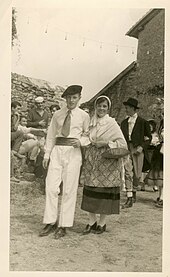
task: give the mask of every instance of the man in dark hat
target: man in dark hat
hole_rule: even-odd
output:
[[[55,235],[54,238],[57,239],[66,235],[66,227],[73,227],[74,216],[76,201],[79,176],[82,159],[80,147],[89,144],[88,133],[89,123],[90,119],[88,113],[77,107],[81,96],[82,87],[78,85],[72,85],[65,90],[62,96],[66,101],[66,106],[54,113],[47,134],[43,164],[46,169],[49,161],[49,165],[46,180],[46,201],[43,224],[46,224],[42,231],[40,232],[39,236],[45,236],[55,231]],[[60,212],[59,219],[58,216],[58,195],[60,191],[59,187],[61,182],[63,182],[63,189]]]
[[[139,116],[137,112],[139,108],[138,105],[138,101],[134,98],[129,98],[126,102],[122,102],[125,106],[127,117],[126,119],[122,121],[121,126],[122,131],[127,142],[129,150],[130,150],[133,167],[133,188],[128,188],[127,191],[127,199],[126,203],[122,206],[122,208],[126,208],[131,207],[136,200],[136,191],[140,181],[142,173],[142,169],[144,160],[144,155],[147,160],[147,145],[150,143],[151,139],[151,134],[150,127],[147,121],[141,117]]]

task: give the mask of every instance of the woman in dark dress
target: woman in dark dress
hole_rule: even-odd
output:
[[[146,177],[146,183],[149,185],[156,186],[158,187],[159,195],[157,199],[156,207],[163,207],[163,154],[164,136],[164,123],[163,118],[160,123],[159,129],[158,131],[159,139],[159,143],[155,148],[152,156],[151,163],[151,169]]]

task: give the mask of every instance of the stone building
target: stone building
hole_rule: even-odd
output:
[[[133,62],[92,98],[87,102],[82,104],[82,107],[88,107],[91,111],[93,108],[93,104],[96,98],[100,95],[106,95],[112,100],[112,105],[111,116],[115,117],[119,123],[125,118],[125,111],[122,102],[126,100],[130,97],[134,97],[138,99],[141,108],[140,111],[141,115],[147,119],[153,117],[158,120],[160,116],[158,111],[159,107],[162,113],[162,100],[164,96],[164,27],[165,13],[164,9],[152,9],[137,22],[125,35],[138,39],[137,60]],[[155,104],[157,108],[157,112],[154,111]]]
[[[65,89],[65,88],[62,87],[43,80],[31,78],[15,73],[11,73],[11,101],[15,100],[19,101],[22,105],[22,112],[26,112],[34,106],[34,99],[38,96],[43,96],[45,100],[45,106],[48,111],[50,110],[48,109],[52,104],[57,103],[61,108],[64,104],[65,106],[65,101],[61,96]]]

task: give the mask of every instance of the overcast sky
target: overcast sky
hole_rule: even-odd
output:
[[[149,9],[139,8],[101,8],[97,6],[92,8],[86,7],[77,7],[72,8],[67,6],[58,8],[49,4],[46,8],[40,6],[24,7],[18,6],[15,0],[17,13],[17,30],[19,39],[12,51],[12,71],[29,77],[41,79],[49,81],[65,87],[72,84],[81,84],[83,88],[82,102],[89,99],[98,92],[132,62],[136,60],[137,46],[137,39],[132,38],[125,35],[126,33]]]

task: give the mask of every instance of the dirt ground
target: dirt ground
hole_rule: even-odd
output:
[[[10,271],[73,271],[116,272],[162,272],[162,209],[154,207],[154,201],[157,197],[157,193],[153,192],[151,188],[147,187],[145,192],[138,191],[137,201],[132,208],[121,210],[120,215],[107,216],[107,231],[99,235],[91,234],[84,236],[81,235],[82,231],[87,223],[88,219],[88,214],[80,209],[82,193],[82,187],[79,187],[77,201],[74,226],[68,232],[67,236],[59,240],[55,240],[52,233],[46,237],[39,237],[38,234],[43,225],[42,224],[45,200],[45,195],[42,193],[43,189],[39,182],[33,181],[32,182],[23,180],[19,184],[11,183],[11,209],[10,228]],[[125,193],[121,192],[121,204],[125,199]]]

